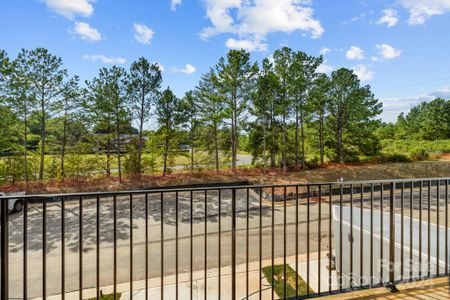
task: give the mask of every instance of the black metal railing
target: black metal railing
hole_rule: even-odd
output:
[[[106,294],[127,294],[130,299],[139,292],[147,299],[240,298],[252,299],[301,298],[345,292],[350,290],[384,286],[394,290],[397,283],[449,275],[449,219],[449,177],[424,179],[368,181],[281,185],[257,185],[159,189],[136,191],[0,197],[1,205],[1,299],[31,299],[59,295],[63,300],[69,294],[80,299],[98,298]],[[24,208],[19,212],[10,212],[15,208]]]

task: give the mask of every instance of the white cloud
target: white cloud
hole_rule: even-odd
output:
[[[396,10],[390,9],[386,9],[382,11],[383,15],[377,22],[377,24],[381,25],[385,24],[387,27],[391,27],[395,26],[398,22],[399,20],[398,15]]]
[[[444,88],[434,91],[430,93],[416,96],[390,98],[382,99],[383,105],[383,119],[390,121],[395,121],[399,114],[402,112],[406,113],[412,108],[423,102],[429,102],[437,98],[450,99],[450,88],[444,86]]]
[[[346,53],[346,55],[347,59],[352,60],[360,60],[364,59],[364,54],[362,49],[358,47],[354,46],[351,46],[349,50]]]
[[[156,62],[156,66],[157,64],[161,72],[164,72],[165,70],[165,66],[162,64],[158,62]]]
[[[369,81],[373,79],[374,73],[375,72],[370,71],[365,65],[361,64],[356,66],[353,69],[354,72],[358,77],[361,81]]]
[[[317,71],[320,73],[329,74],[335,70],[335,68],[331,65],[330,65],[325,61],[318,67]]]
[[[182,1],[183,0],[171,0],[171,10],[175,11],[177,7],[177,6],[181,5]]]
[[[143,24],[135,23],[134,25],[134,29],[135,33],[134,36],[135,40],[142,44],[150,44],[151,41],[154,35],[154,31]]]
[[[93,62],[97,62],[98,61],[105,64],[124,64],[126,61],[126,59],[121,57],[110,57],[103,55],[83,55],[83,59]]]
[[[93,41],[93,42],[102,40],[102,36],[100,32],[96,29],[92,27],[87,23],[83,22],[75,22],[74,28],[73,29],[73,33],[79,36],[80,38],[84,40]]]
[[[233,38],[229,38],[226,42],[225,46],[231,49],[239,49],[237,50],[243,49],[249,52],[259,51],[262,52],[266,52],[268,47],[268,45],[258,40],[251,40],[245,39],[241,40],[237,40]]]
[[[450,12],[450,0],[421,0],[423,1],[415,0],[399,0],[399,2],[404,8],[408,10],[410,14],[409,18],[408,23],[412,25],[417,25],[424,24],[429,18],[433,16],[440,15]]]
[[[203,29],[200,36],[204,39],[223,33],[230,33],[238,35],[242,39],[246,39],[263,41],[268,33],[281,32],[289,33],[297,31],[302,31],[307,33],[313,38],[318,38],[323,34],[324,30],[319,20],[315,19],[313,15],[314,10],[311,7],[309,0],[255,0],[251,1],[245,0],[205,0],[206,12],[207,17],[211,20],[212,26]]]
[[[87,17],[91,16],[94,10],[91,3],[95,0],[44,0],[44,2],[48,8],[57,13],[66,17],[67,18],[72,19],[76,16],[80,16]]]
[[[180,69],[176,68],[172,68],[172,71],[175,72],[187,74],[189,75],[194,73],[196,72],[196,68],[192,65],[190,64],[186,64],[184,68]]]
[[[325,55],[330,52],[331,52],[331,49],[326,47],[324,47],[320,49],[319,54],[321,55]]]
[[[380,45],[376,45],[376,47],[379,51],[379,55],[384,59],[393,59],[401,55],[401,51],[396,49],[393,47],[387,44],[378,44]]]

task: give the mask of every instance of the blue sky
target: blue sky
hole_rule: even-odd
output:
[[[339,67],[347,67],[355,70],[364,84],[370,84],[377,97],[384,103],[383,119],[387,121],[395,120],[397,114],[422,101],[428,101],[437,96],[450,97],[450,0],[344,0],[163,0],[1,0],[0,5],[0,47],[14,57],[21,48],[46,47],[53,53],[63,58],[65,66],[72,75],[78,74],[84,80],[93,78],[100,67],[116,64],[126,67],[134,60],[142,56],[163,66],[164,86],[170,86],[179,97],[187,90],[193,88],[202,74],[230,49],[244,47],[252,53],[252,59],[259,61],[270,56],[273,51],[285,45],[312,55],[324,54],[325,62],[321,70],[328,72]]]

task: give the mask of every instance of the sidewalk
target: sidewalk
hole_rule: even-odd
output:
[[[245,264],[236,265],[236,288],[237,298],[240,299],[259,299],[259,283],[261,279],[261,290],[263,299],[270,299],[272,291],[270,285],[260,272],[259,267],[259,262],[250,262],[248,268],[249,268],[248,279],[249,289],[247,298],[246,287],[247,276]],[[207,270],[207,299],[218,299],[219,291],[219,283],[218,268]],[[195,300],[205,298],[205,289],[204,270],[192,272],[193,282],[192,295]],[[231,274],[231,266],[221,267],[221,289],[220,294],[223,299],[231,298],[232,279]],[[180,273],[178,276],[178,299],[189,299],[191,290],[190,285],[190,273]],[[309,266],[310,270],[310,286],[314,291],[318,291],[318,257],[317,253],[311,253]],[[164,276],[164,299],[176,299],[176,292],[175,275]],[[327,251],[320,254],[321,260],[320,264],[321,270],[321,291],[328,291],[328,259],[326,258]],[[148,280],[148,299],[161,299],[161,279],[157,277]],[[138,300],[145,300],[145,280],[133,281],[133,299]],[[298,255],[299,264],[298,269],[299,274],[306,282],[307,274],[307,264],[306,255]],[[116,286],[117,292],[122,294],[120,300],[126,300],[131,299],[129,289],[130,283],[121,283]],[[92,288],[83,290],[83,299],[96,298],[96,289]],[[79,291],[67,293],[64,299],[71,300],[79,300]],[[114,286],[107,286],[101,288],[103,295],[113,294]],[[286,261],[295,271],[295,256],[286,257]],[[332,271],[332,289],[336,288],[336,272]],[[284,259],[281,257],[274,260],[275,265],[283,264]],[[262,266],[271,266],[271,259],[262,261]],[[51,300],[61,299],[61,295],[47,297]]]

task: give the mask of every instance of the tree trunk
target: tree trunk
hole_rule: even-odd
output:
[[[30,190],[29,189],[28,166],[28,162],[27,145],[27,138],[28,132],[27,125],[28,127],[27,111],[27,107],[25,103],[24,112],[24,139],[23,143],[24,151],[24,169],[25,175],[26,191]]]
[[[44,176],[45,151],[46,127],[46,123],[45,118],[46,120],[45,111],[45,96],[46,95],[42,94],[41,99],[41,144],[40,159],[39,180],[43,180]]]
[[[266,115],[264,115],[263,134],[263,162],[264,160],[263,167],[263,176],[266,176],[266,165],[267,161],[266,146]]]
[[[319,122],[319,144],[320,158],[320,162],[323,166],[324,162],[324,144],[323,121],[323,113],[320,113]]]
[[[219,173],[220,164],[219,157],[218,137],[218,131],[217,127],[218,127],[216,122],[214,122],[214,138],[215,162],[216,173]]]
[[[284,110],[283,112],[282,122],[283,130],[283,143],[282,158],[282,162],[283,172],[287,172],[287,168],[286,151],[287,144],[286,129],[286,115]]]
[[[195,172],[194,171],[194,154],[195,148],[193,134],[191,131],[191,173]]]
[[[297,167],[299,164],[299,111],[298,107],[296,107],[295,112],[295,163]]]
[[[143,145],[142,146],[143,130],[144,116],[144,112],[145,106],[144,108],[145,100],[145,94],[144,87],[145,89],[144,85],[143,88],[141,102],[141,113],[140,118],[139,135],[138,154],[138,175],[140,176],[142,172],[142,162],[141,158]]]
[[[167,135],[166,134],[165,140],[163,156],[163,176],[166,176],[167,172],[167,165],[168,149],[169,139]]]
[[[64,177],[65,177],[64,163],[65,159],[65,154],[67,138],[67,114],[66,111],[64,115],[63,130],[63,137],[61,153],[61,176]]]
[[[300,110],[300,120],[301,138],[301,160],[302,168],[306,167],[305,166],[305,141],[304,122],[304,116],[303,107],[301,107]]]
[[[106,168],[107,176],[110,177],[111,175],[111,169],[110,165],[111,155],[111,142],[110,133],[108,133],[107,142],[107,155]]]
[[[344,164],[344,160],[343,145],[343,136],[342,122],[339,116],[338,123],[338,133],[337,131],[338,150],[339,160],[340,164]]]
[[[117,145],[117,149],[118,167],[118,172],[119,182],[122,183],[121,163],[121,150],[120,131],[120,120],[118,114],[116,117],[116,129]]]
[[[236,151],[237,149],[236,145],[237,141],[236,142],[237,137],[236,135],[237,129],[236,131],[237,122],[236,117],[236,113],[237,112],[233,111],[232,120],[232,138],[231,136],[232,142],[232,172],[235,173],[236,173],[236,165],[237,155]]]

